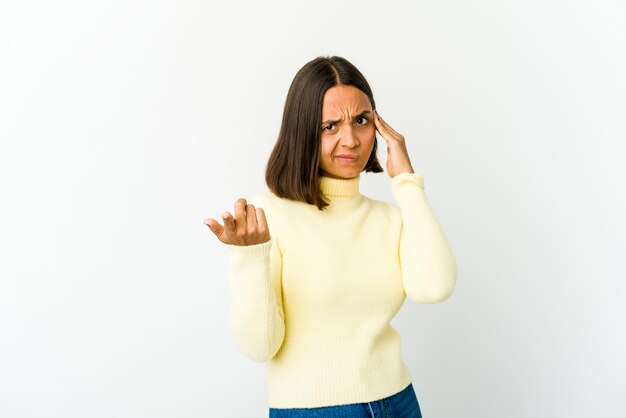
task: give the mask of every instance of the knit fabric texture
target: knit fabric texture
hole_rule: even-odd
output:
[[[390,187],[397,204],[373,199],[360,193],[361,175],[350,180],[320,176],[320,188],[330,205],[321,211],[314,205],[278,197],[267,190],[246,200],[265,211],[271,239],[264,243],[248,246],[228,245],[228,279],[230,295],[229,328],[235,342],[244,355],[257,362],[264,362],[269,404],[270,408],[309,408],[375,401],[399,392],[413,380],[401,356],[400,335],[390,324],[407,297],[417,303],[437,303],[448,299],[456,285],[457,265],[451,248],[426,198],[423,177],[420,173],[403,172],[390,179]]]

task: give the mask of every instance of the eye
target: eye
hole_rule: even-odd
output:
[[[369,121],[367,117],[363,116],[361,116],[357,118],[357,122],[360,119],[364,119],[365,121]],[[366,122],[359,125],[364,125],[368,123]]]
[[[333,126],[335,125],[331,123],[331,124],[326,125],[323,129],[324,130],[330,130],[326,128],[329,128],[327,127]]]

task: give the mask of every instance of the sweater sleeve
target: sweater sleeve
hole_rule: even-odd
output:
[[[399,245],[399,257],[404,288],[408,297],[418,303],[437,303],[446,300],[452,293],[456,284],[457,268],[456,261],[450,246],[427,200],[424,190],[423,176],[419,173],[402,172],[391,179],[392,193],[399,206],[402,222]]]
[[[272,358],[278,351],[282,344],[285,332],[284,314],[282,304],[281,277],[282,273],[282,255],[272,228],[270,214],[267,208],[267,199],[261,195],[257,195],[247,201],[264,210],[270,232],[270,240],[260,244],[245,246],[226,244],[228,248],[228,264],[227,271],[231,302],[229,316],[229,329],[235,342],[244,355],[257,362],[265,362]]]

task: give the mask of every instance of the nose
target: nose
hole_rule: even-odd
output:
[[[355,134],[352,126],[350,126],[343,129],[345,130],[342,133],[341,140],[340,142],[345,145],[351,148],[358,145],[359,143],[358,139]]]

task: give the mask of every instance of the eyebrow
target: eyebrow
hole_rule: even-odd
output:
[[[353,120],[358,118],[359,117],[367,114],[371,114],[371,111],[367,110],[364,110],[362,111],[353,117]],[[340,121],[340,119],[338,120],[329,120],[322,122],[322,125],[326,124],[335,123]]]

